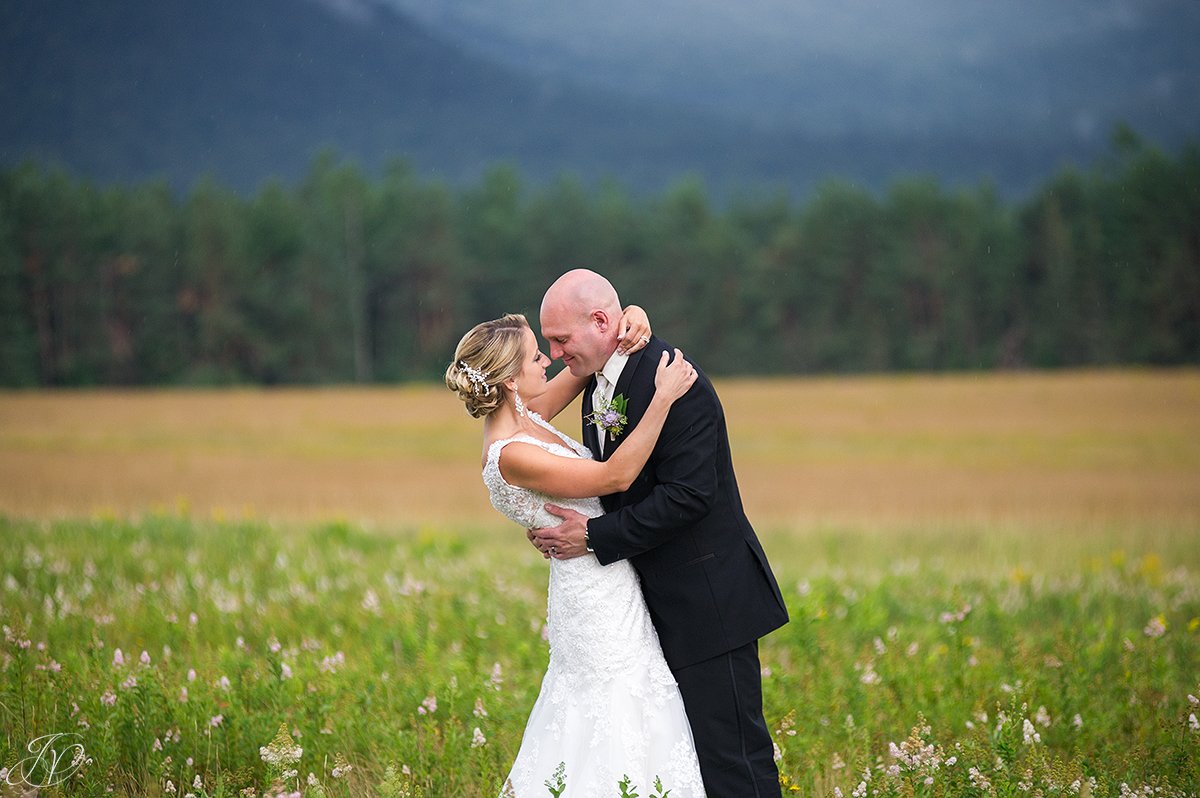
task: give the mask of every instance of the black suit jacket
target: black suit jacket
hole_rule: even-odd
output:
[[[786,607],[764,552],[744,512],[732,464],[723,408],[709,379],[699,368],[697,382],[674,404],[647,465],[626,492],[601,497],[607,514],[588,521],[589,541],[602,565],[626,558],[635,567],[668,664],[675,670],[708,659],[755,640],[788,622]],[[608,459],[636,426],[655,392],[654,377],[662,352],[673,349],[655,335],[646,347],[631,356],[613,390],[627,399],[627,426],[622,436],[606,441],[603,457],[598,450],[598,429],[585,421],[583,439],[597,459]],[[594,377],[584,392],[582,414],[591,414]]]

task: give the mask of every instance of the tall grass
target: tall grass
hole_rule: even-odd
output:
[[[0,764],[11,769],[40,735],[73,732],[87,754],[85,765],[56,790],[73,795],[261,795],[274,786],[312,796],[402,794],[452,797],[498,795],[545,668],[545,564],[513,528],[491,537],[471,528],[392,529],[333,523],[306,526],[200,521],[163,513],[138,520],[0,521],[3,572]],[[865,527],[790,528],[764,532],[793,620],[762,643],[765,701],[787,787],[802,795],[1150,795],[1195,795],[1200,773],[1200,554],[1191,528],[1070,530],[1058,538],[1047,528],[949,526],[878,536]],[[278,741],[281,728],[301,750],[298,761],[279,767],[265,761],[262,749]]]
[[[28,749],[40,739],[64,756],[56,771],[71,777],[40,794],[246,796],[282,791],[308,796],[399,795],[451,798],[499,794],[545,668],[545,562],[489,506],[479,478],[479,429],[446,392],[429,386],[392,389],[0,393],[0,792],[48,779],[48,765]],[[787,790],[810,796],[1196,796],[1200,786],[1200,371],[1182,370],[722,382],[742,494],[782,584],[793,622],[762,642],[765,700]]]

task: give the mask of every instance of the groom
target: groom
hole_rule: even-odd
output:
[[[732,465],[724,413],[712,384],[699,368],[697,382],[674,404],[648,464],[626,492],[601,498],[607,514],[593,519],[552,504],[546,509],[565,520],[560,526],[533,531],[530,538],[543,554],[554,549],[556,558],[576,557],[591,551],[602,565],[627,558],[639,573],[644,596],[667,661],[679,685],[695,741],[706,792],[710,798],[779,798],[780,790],[772,740],[763,716],[757,639],[788,622],[785,605],[762,548],[744,513]],[[584,441],[598,460],[608,459],[639,421],[654,393],[654,376],[661,352],[673,349],[655,335],[644,349],[627,356],[616,352],[622,314],[617,292],[603,276],[580,268],[563,274],[546,292],[541,308],[541,328],[553,359],[561,359],[575,376],[593,375],[583,394],[584,418],[616,397],[625,398],[627,423],[618,437],[584,421]]]

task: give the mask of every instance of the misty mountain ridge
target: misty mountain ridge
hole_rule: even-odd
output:
[[[459,183],[473,181],[493,163],[512,162],[532,181],[570,171],[589,181],[609,176],[637,191],[655,191],[688,173],[698,174],[718,192],[769,184],[804,193],[820,180],[835,176],[878,187],[899,174],[927,171],[951,183],[990,179],[1007,192],[1026,191],[1065,160],[1086,161],[1106,147],[1108,111],[1071,122],[1090,136],[1022,136],[996,124],[958,125],[952,117],[913,124],[887,118],[896,106],[877,101],[878,114],[856,109],[803,123],[804,113],[754,113],[754,107],[803,106],[813,91],[794,81],[795,101],[781,102],[789,81],[773,81],[772,95],[724,105],[701,99],[718,95],[710,76],[694,82],[695,65],[647,64],[644,81],[578,75],[565,60],[553,66],[521,63],[512,54],[528,48],[510,31],[495,30],[485,45],[482,29],[452,31],[426,14],[418,21],[384,0],[216,0],[201,4],[177,0],[129,0],[109,5],[25,0],[0,6],[0,107],[20,110],[0,116],[0,164],[31,157],[54,161],[99,180],[125,182],[161,176],[184,188],[206,173],[240,190],[253,190],[272,176],[291,181],[302,175],[317,152],[327,147],[374,170],[389,158],[407,157],[421,173]],[[1159,86],[1165,98],[1192,78],[1185,76]],[[869,65],[851,85],[878,82]],[[656,81],[676,88],[669,96],[645,89]],[[813,55],[811,72],[832,68]],[[879,95],[911,90],[903,82]],[[1155,104],[1150,97],[1145,114],[1152,120]],[[730,75],[734,94],[743,78]]]

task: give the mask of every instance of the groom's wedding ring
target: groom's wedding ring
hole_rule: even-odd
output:
[[[650,339],[649,340],[649,336],[644,335],[640,337],[640,341],[643,343],[648,343]]]

